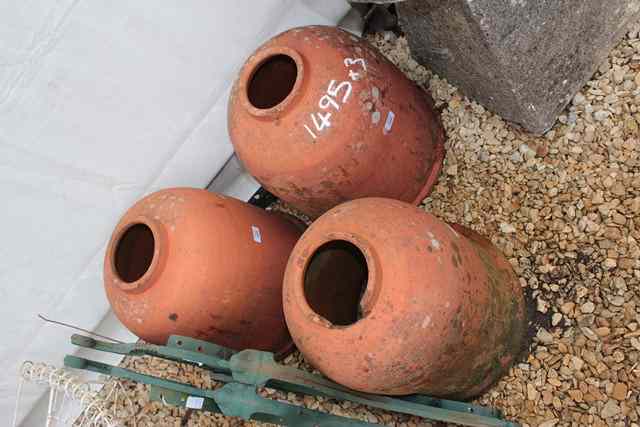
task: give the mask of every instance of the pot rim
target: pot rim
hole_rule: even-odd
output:
[[[302,57],[299,52],[291,48],[283,46],[276,46],[263,49],[256,53],[245,63],[239,77],[239,90],[241,105],[252,115],[258,117],[265,117],[274,118],[280,115],[300,94],[305,72],[304,62]],[[249,99],[248,92],[249,83],[252,79],[259,68],[269,59],[278,55],[285,55],[291,58],[295,62],[297,70],[296,78],[293,87],[285,99],[276,105],[270,108],[263,109],[255,107]]]
[[[358,325],[372,314],[380,293],[382,276],[377,253],[369,241],[365,238],[350,232],[337,231],[324,233],[322,237],[301,248],[300,253],[310,253],[296,275],[294,289],[294,297],[304,317],[308,318],[315,324],[334,330],[345,330]],[[304,282],[307,270],[316,251],[325,244],[335,241],[345,241],[354,245],[364,256],[367,265],[368,273],[365,291],[361,298],[359,303],[363,316],[350,325],[336,325],[312,309],[307,301],[304,289]]]
[[[150,287],[158,269],[161,257],[164,255],[165,239],[161,222],[143,215],[139,215],[118,226],[112,237],[107,250],[107,257],[109,261],[107,265],[109,269],[108,274],[111,278],[112,283],[120,289],[127,292],[141,292]],[[154,240],[154,253],[151,262],[143,275],[138,279],[132,282],[127,282],[122,279],[115,265],[116,252],[120,241],[126,232],[136,225],[145,225],[151,230]]]

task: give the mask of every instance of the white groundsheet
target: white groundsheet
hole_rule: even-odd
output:
[[[124,340],[134,339],[111,314],[102,287],[102,263],[105,245],[118,218],[132,203],[146,193],[169,186],[206,187],[233,154],[226,130],[227,94],[239,68],[248,55],[264,40],[290,27],[308,24],[335,24],[349,9],[344,0],[241,0],[227,1],[195,0],[181,1],[147,0],[0,0],[0,293],[0,426],[10,425],[14,410],[19,366],[24,359],[61,365],[64,355],[75,351],[68,341],[73,331],[42,322],[38,314]],[[21,398],[19,419],[27,426],[44,426],[46,402],[43,388],[26,386]],[[257,185],[247,177],[236,180],[225,178],[232,194],[247,198]]]

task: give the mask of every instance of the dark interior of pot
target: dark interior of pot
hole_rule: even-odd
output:
[[[250,102],[255,108],[262,109],[269,109],[276,106],[286,99],[293,89],[297,78],[298,71],[296,63],[290,56],[282,54],[278,54],[268,58],[260,64],[254,72],[249,83],[247,95]]]
[[[116,246],[114,257],[114,265],[117,274],[122,281],[128,283],[132,283],[138,280],[146,273],[150,266],[153,259],[155,248],[155,241],[152,230],[146,225],[139,223],[128,228],[121,237]]]
[[[347,326],[357,322],[361,317],[360,302],[367,287],[368,273],[368,268],[365,256],[358,247],[348,241],[336,240],[324,244],[315,251],[306,269],[304,277],[304,291],[306,300],[311,309],[334,325]]]

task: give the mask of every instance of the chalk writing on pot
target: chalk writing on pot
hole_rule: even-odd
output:
[[[325,93],[319,98],[318,106],[321,111],[310,114],[311,123],[304,124],[304,128],[314,141],[318,138],[319,134],[332,126],[331,119],[333,114],[337,114],[340,110],[341,105],[346,104],[351,96],[353,88],[351,82],[346,80],[339,83],[335,80],[331,80],[329,83]],[[360,72],[367,70],[365,60],[361,58],[344,58],[344,64],[349,70],[348,76],[353,81],[358,81],[361,77]]]

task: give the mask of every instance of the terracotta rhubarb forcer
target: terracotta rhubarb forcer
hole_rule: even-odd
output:
[[[202,339],[235,349],[251,348],[284,354],[292,345],[284,320],[282,306],[282,282],[287,259],[300,233],[299,229],[281,217],[264,211],[235,199],[197,189],[177,188],[160,191],[142,199],[129,209],[116,227],[107,249],[104,265],[104,282],[107,296],[116,315],[132,332],[147,342],[163,344],[172,333]]]
[[[478,395],[506,372],[521,350],[525,333],[525,307],[520,284],[509,263],[490,242],[469,229],[456,225],[450,226],[418,208],[403,202],[387,199],[367,198],[346,203],[331,210],[321,217],[305,232],[293,251],[285,273],[284,296],[285,317],[295,343],[310,363],[331,379],[350,388],[366,392],[394,395],[417,393],[464,399]]]
[[[233,88],[229,102],[228,127],[235,150],[248,170],[267,189],[288,203],[314,218],[344,201],[370,196],[388,197],[417,204],[427,196],[437,179],[444,156],[444,133],[430,97],[365,41],[337,28],[320,26],[312,26],[290,30],[274,38],[258,49],[245,63]]]

